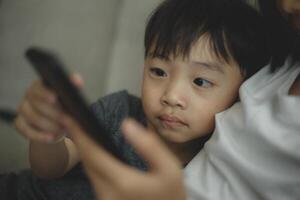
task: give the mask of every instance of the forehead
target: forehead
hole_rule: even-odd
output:
[[[227,60],[220,54],[222,53],[218,53],[217,49],[215,49],[214,45],[209,35],[207,34],[203,34],[199,39],[191,48],[190,52],[187,58],[188,60],[206,62],[210,62],[217,63],[221,65],[236,65],[236,63],[233,59],[228,50],[229,49],[226,49],[228,53],[229,58]],[[225,47],[227,46],[225,43]]]
[[[225,62],[225,60],[219,56],[217,54],[215,50],[214,49],[211,39],[208,35],[203,35],[193,44],[190,50],[188,57],[189,60],[201,60],[216,61]]]
[[[188,54],[184,56],[182,53],[172,54],[168,56],[160,55],[153,55],[150,50],[149,58],[156,58],[167,61],[167,62],[176,63],[176,62],[180,63],[184,62],[185,64],[188,63],[188,66],[200,66],[201,69],[207,69],[220,72],[223,74],[227,74],[229,72],[236,71],[240,72],[240,68],[236,61],[232,58],[230,54],[227,60],[224,59],[220,53],[217,54],[211,39],[209,35],[203,35],[192,45]]]
[[[178,47],[173,50],[169,51],[165,51],[161,49],[159,49],[163,51],[154,51],[157,44],[153,44],[150,49],[146,59],[151,58],[158,58],[163,60],[170,61],[180,60],[186,62],[193,62],[210,63],[214,63],[218,65],[223,66],[233,65],[238,67],[238,65],[231,55],[231,53],[226,46],[228,46],[225,42],[224,46],[226,53],[224,52],[221,53],[214,43],[209,33],[203,33],[194,43],[193,42],[187,52],[183,51],[182,52],[182,48]],[[223,41],[227,41],[224,38]]]

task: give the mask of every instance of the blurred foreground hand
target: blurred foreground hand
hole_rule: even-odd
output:
[[[63,117],[63,123],[67,131],[73,139],[79,150],[81,159],[93,186],[97,199],[106,200],[167,200],[185,200],[185,194],[181,169],[179,162],[165,146],[155,134],[145,129],[134,121],[129,119],[125,120],[122,125],[122,129],[127,140],[134,147],[136,151],[148,164],[149,168],[149,172],[143,172],[135,168],[129,166],[121,162],[106,151],[89,138],[77,124],[75,121],[68,116]]]

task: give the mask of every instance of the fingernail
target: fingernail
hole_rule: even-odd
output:
[[[83,80],[82,76],[78,73],[74,73],[73,78],[74,79],[77,86],[82,86],[83,84]]]

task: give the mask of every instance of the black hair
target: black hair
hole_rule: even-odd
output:
[[[169,58],[170,55],[176,55],[180,54],[185,57],[189,55],[190,50],[194,43],[198,41],[201,36],[208,33],[210,37],[210,44],[216,56],[227,62],[231,56],[239,65],[246,78],[249,77],[265,65],[270,61],[270,52],[267,33],[264,27],[263,18],[252,8],[240,0],[164,0],[154,11],[151,15],[146,27],[144,44],[145,46],[145,57],[151,56],[154,57],[162,57]]]
[[[280,68],[284,63],[288,56],[291,56],[293,62],[300,61],[300,39],[298,31],[292,27],[289,23],[287,18],[283,17],[283,16],[278,7],[278,0],[259,0],[259,4],[261,12],[266,21],[266,24],[268,28],[271,41],[272,49],[271,53],[272,55],[271,65],[272,71]]]

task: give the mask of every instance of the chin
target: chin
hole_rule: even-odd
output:
[[[190,141],[190,139],[186,137],[181,133],[177,132],[167,131],[161,130],[163,131],[159,131],[160,136],[166,141],[173,143],[185,143],[189,141]]]

